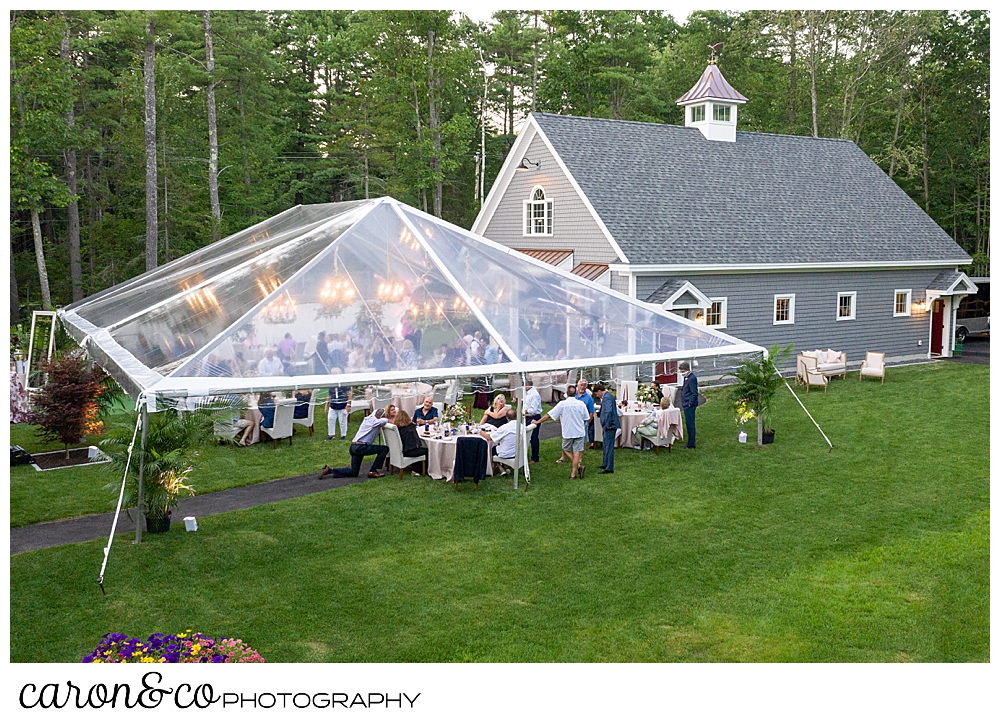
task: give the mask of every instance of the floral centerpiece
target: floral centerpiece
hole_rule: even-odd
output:
[[[442,415],[442,421],[451,423],[454,426],[464,424],[467,420],[467,414],[464,406],[457,404],[453,404],[445,409]]]
[[[651,385],[642,385],[638,387],[636,394],[637,400],[638,402],[656,404],[659,402],[659,397]]]
[[[261,663],[266,662],[259,653],[245,645],[241,639],[224,638],[217,642],[199,632],[193,633],[190,629],[182,633],[168,635],[154,632],[145,642],[138,638],[131,638],[121,633],[109,633],[103,636],[97,648],[82,659],[83,663]]]

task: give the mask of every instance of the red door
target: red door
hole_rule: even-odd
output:
[[[932,308],[931,331],[931,354],[936,355],[941,355],[943,351],[942,345],[944,317],[944,305],[942,300],[938,299],[933,302]]]

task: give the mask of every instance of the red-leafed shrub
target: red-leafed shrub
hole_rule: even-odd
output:
[[[40,368],[47,374],[47,381],[34,397],[28,422],[39,426],[38,434],[46,440],[63,442],[68,460],[69,445],[76,443],[87,433],[97,431],[100,425],[98,418],[99,407],[98,398],[103,390],[102,381],[105,375],[100,369],[93,369],[80,349],[54,358]]]

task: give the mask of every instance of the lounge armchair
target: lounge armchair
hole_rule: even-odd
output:
[[[826,375],[817,368],[815,357],[808,355],[799,355],[803,362],[803,381],[806,387],[807,392],[814,386],[822,386],[825,392],[827,391],[828,379]]]
[[[859,381],[865,377],[880,378],[883,385],[885,377],[885,354],[878,352],[866,352],[866,356],[859,373]]]

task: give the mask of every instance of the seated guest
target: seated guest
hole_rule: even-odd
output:
[[[434,353],[434,365],[440,367],[448,366],[449,362],[449,349],[447,344],[441,344],[439,348]]]
[[[298,419],[306,419],[309,415],[309,404],[311,400],[311,390],[302,390],[296,392],[294,396],[298,403],[295,406],[293,414],[293,418]]]
[[[656,393],[657,397],[653,405],[659,405],[664,396],[661,386],[658,382],[654,381],[650,383],[652,390]]]
[[[265,428],[272,428],[274,423],[275,409],[275,402],[272,393],[268,392],[263,392],[259,395],[258,402],[258,407],[262,417],[261,426]]]
[[[433,396],[427,396],[424,400],[422,406],[415,411],[413,418],[414,423],[419,424],[432,424],[440,421],[440,415],[438,409],[433,406]]]
[[[491,424],[496,427],[499,427],[506,424],[507,420],[507,413],[510,408],[507,406],[504,394],[497,394],[494,398],[492,406],[485,412],[479,424]]]
[[[514,458],[516,451],[516,435],[517,425],[508,423],[505,423],[492,432],[480,431],[480,435],[495,444],[495,456],[510,459]],[[506,419],[507,422],[511,422],[516,418],[516,413],[512,408],[508,408]]]
[[[395,423],[401,439],[404,457],[426,457],[428,452],[427,448],[419,437],[417,426],[411,419],[405,410],[397,410],[395,417]],[[415,470],[412,474],[416,475]]]
[[[385,474],[378,471],[384,464],[389,451],[387,446],[373,444],[384,425],[389,422],[386,409],[380,408],[364,418],[349,448],[349,452],[351,456],[351,467],[343,468],[331,468],[325,464],[321,472],[320,479],[331,474],[335,477],[358,477],[365,456],[375,455],[375,460],[368,474],[369,478],[382,478]]]
[[[265,353],[265,355],[258,364],[258,373],[260,377],[277,376],[281,376],[284,372],[284,366],[281,361],[275,355],[274,349],[268,348]]]
[[[243,433],[239,443],[240,446],[247,446],[260,442],[260,428],[262,420],[262,415],[259,409],[258,401],[254,398],[252,394],[248,394],[244,396],[248,406],[243,413],[244,421],[249,423],[243,427]]]

